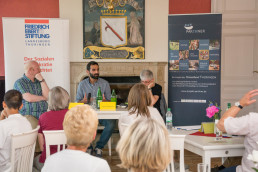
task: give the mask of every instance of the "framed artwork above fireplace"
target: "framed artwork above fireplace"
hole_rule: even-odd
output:
[[[83,58],[86,59],[145,59],[145,0],[112,0],[114,1],[106,0],[83,0]]]

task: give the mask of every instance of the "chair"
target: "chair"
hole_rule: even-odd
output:
[[[166,120],[166,115],[167,109],[167,105],[165,97],[163,93],[161,93],[160,102],[160,106],[161,114],[165,123]]]
[[[11,137],[11,172],[31,172],[32,170],[34,154],[37,136],[39,128],[39,126],[37,126],[37,128],[25,133],[13,134]]]
[[[50,146],[55,145],[57,145],[57,152],[58,152],[66,148],[67,139],[65,135],[64,130],[44,130],[43,132],[45,137],[46,151],[46,157],[47,159],[50,155]]]
[[[109,156],[111,156],[111,146],[112,140],[110,136],[110,140],[109,138],[108,142]],[[105,127],[103,126],[98,126],[98,128],[96,129],[100,130],[104,130]]]
[[[184,144],[185,136],[187,135],[169,135],[170,139],[170,142],[172,153],[173,151],[172,156],[174,155],[174,150],[179,150],[180,152],[180,163],[179,168],[180,166],[180,172],[185,172],[184,159]],[[168,172],[173,172],[175,171],[174,162],[174,158],[172,158],[171,162],[168,167],[167,167],[165,171]]]

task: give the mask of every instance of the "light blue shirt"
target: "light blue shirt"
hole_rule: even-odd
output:
[[[84,97],[86,92],[87,95],[86,95],[88,98],[88,94],[91,93],[91,97],[96,97],[97,95],[97,91],[100,86],[102,95],[104,94],[106,100],[110,100],[111,98],[111,92],[109,83],[105,80],[101,78],[97,78],[99,79],[93,84],[90,83],[89,78],[87,78],[85,79],[79,83],[77,91],[76,100],[76,102],[78,102],[82,100]]]

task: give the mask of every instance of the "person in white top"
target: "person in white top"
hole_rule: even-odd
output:
[[[137,119],[142,118],[151,118],[159,122],[163,125],[165,126],[164,120],[162,118],[158,110],[155,108],[151,106],[151,99],[150,94],[147,87],[143,84],[139,83],[133,86],[130,91],[128,97],[128,113],[126,113],[120,116],[118,124],[120,135],[122,136],[126,128],[131,124]]]
[[[252,112],[247,115],[240,117],[236,117],[237,115],[243,107],[248,106],[256,102],[256,99],[252,99],[253,97],[258,95],[258,89],[257,89],[250,91],[243,96],[240,100],[240,101],[235,103],[235,106],[233,106],[223,114],[222,118],[220,120],[217,125],[218,129],[229,134],[236,135],[244,135],[245,137],[244,143],[245,149],[242,159],[241,165],[237,166],[238,167],[235,166],[223,169],[222,171],[252,172],[255,171],[251,168],[255,167],[255,165],[252,161],[247,159],[248,154],[252,154],[253,149],[254,150],[258,150],[258,144],[256,143],[258,140],[258,113],[256,113]]]
[[[79,105],[72,108],[66,113],[63,124],[64,131],[67,138],[67,145],[68,145],[67,149],[60,152],[54,154],[47,158],[43,167],[42,172],[70,172],[74,171],[79,172],[87,172],[85,171],[94,172],[111,172],[110,168],[108,164],[105,160],[93,156],[86,153],[87,148],[94,139],[95,139],[98,122],[97,114],[90,106],[86,105]]]
[[[1,112],[0,119],[0,171],[3,172],[7,172],[11,171],[11,135],[26,132],[32,130],[31,124],[29,122],[26,118],[19,114],[19,110],[23,107],[22,100],[22,95],[19,91],[15,90],[11,90],[7,91],[4,97],[3,106],[4,110]],[[18,157],[20,156],[15,156]]]

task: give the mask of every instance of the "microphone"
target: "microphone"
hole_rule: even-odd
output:
[[[92,93],[88,93],[87,100],[87,104],[90,104],[91,94]]]

